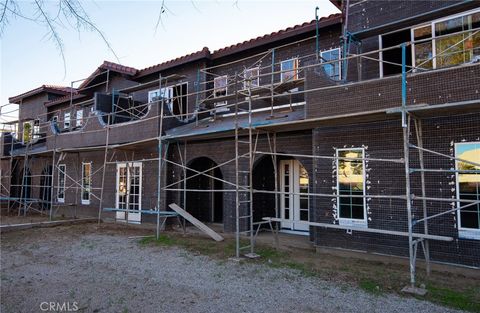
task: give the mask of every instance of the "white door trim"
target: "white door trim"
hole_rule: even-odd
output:
[[[304,232],[309,230],[309,226],[302,223],[296,223],[301,221],[300,214],[300,182],[300,169],[301,163],[294,159],[289,160],[280,160],[280,182],[281,198],[280,204],[281,212],[281,218],[284,220],[288,220],[288,222],[281,222],[281,228],[290,231],[297,231]],[[289,166],[288,186],[285,183],[285,165]],[[287,195],[286,192],[288,192],[288,207],[289,213],[288,219],[285,218],[286,214],[285,199]],[[288,187],[287,191],[286,187]]]
[[[132,174],[131,170],[136,167],[140,168],[139,169],[139,174],[138,172],[139,180],[138,209],[141,210],[142,196],[142,162],[127,162],[123,163],[117,163],[116,186],[116,208],[120,208],[119,197],[120,168],[126,168],[128,169],[125,174],[126,180],[126,199],[128,205],[130,196],[130,191],[132,180]],[[130,223],[141,223],[141,213],[126,212],[116,211],[116,219],[126,221]],[[126,206],[120,209],[130,209],[129,206],[124,205]]]

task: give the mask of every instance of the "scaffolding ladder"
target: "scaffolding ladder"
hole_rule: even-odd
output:
[[[239,259],[242,251],[247,250],[244,257],[251,258],[255,258],[259,256],[254,252],[254,246],[255,242],[254,233],[253,198],[253,174],[254,154],[255,145],[253,141],[254,131],[252,125],[252,107],[251,78],[242,77],[242,80],[246,80],[248,87],[248,93],[246,98],[248,102],[248,123],[246,127],[241,126],[239,122],[239,107],[238,76],[236,73],[235,78],[235,88],[236,92],[235,103],[235,152],[236,182],[235,181],[236,190],[236,258]],[[241,237],[243,235],[249,237],[249,244],[242,246]],[[241,135],[240,131],[245,128],[248,130],[247,136]]]

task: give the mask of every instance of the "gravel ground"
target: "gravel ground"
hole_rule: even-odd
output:
[[[374,295],[352,287],[316,278],[302,276],[299,272],[289,269],[276,269],[263,265],[219,261],[180,249],[155,246],[141,246],[136,239],[127,238],[133,234],[101,232],[92,226],[73,226],[41,229],[2,234],[1,261],[1,312],[41,312],[40,307],[41,302],[69,302],[72,308],[75,301],[81,312],[383,312],[458,312],[428,302],[391,295]]]

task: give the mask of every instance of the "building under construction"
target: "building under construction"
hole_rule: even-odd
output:
[[[1,146],[1,209],[26,214],[37,212],[51,216],[87,216],[132,223],[156,223],[159,230],[168,216],[176,216],[169,205],[175,203],[202,222],[222,225],[223,231],[237,234],[237,255],[255,256],[255,237],[260,231],[285,232],[304,236],[315,246],[405,257],[410,259],[411,283],[415,282],[415,259],[480,268],[480,10],[476,1],[332,1],[342,12],[211,52],[206,49],[140,70],[106,61],[88,77],[63,87],[45,85],[9,99],[10,103],[18,104],[18,120],[4,125]],[[250,238],[249,244],[243,247],[241,237]]]

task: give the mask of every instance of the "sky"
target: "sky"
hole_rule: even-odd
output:
[[[10,97],[46,84],[70,86],[71,82],[88,77],[103,61],[107,60],[140,69],[200,50],[207,46],[211,51],[311,20],[315,19],[315,7],[319,6],[319,17],[326,16],[339,11],[327,0],[268,1],[228,0],[207,1],[195,0],[182,1],[176,0],[165,0],[166,10],[162,17],[162,24],[155,28],[162,1],[97,1],[81,1],[86,12],[108,39],[118,58],[117,60],[97,33],[86,31],[79,32],[67,25],[56,25],[64,46],[65,68],[58,48],[48,36],[46,26],[24,19],[10,17],[9,22],[0,38],[0,100],[2,105],[7,104]],[[24,15],[34,15],[32,0],[18,0],[18,5]],[[46,0],[46,6],[48,14],[56,14],[58,0]],[[5,106],[0,121],[13,118],[5,113],[12,109]]]

